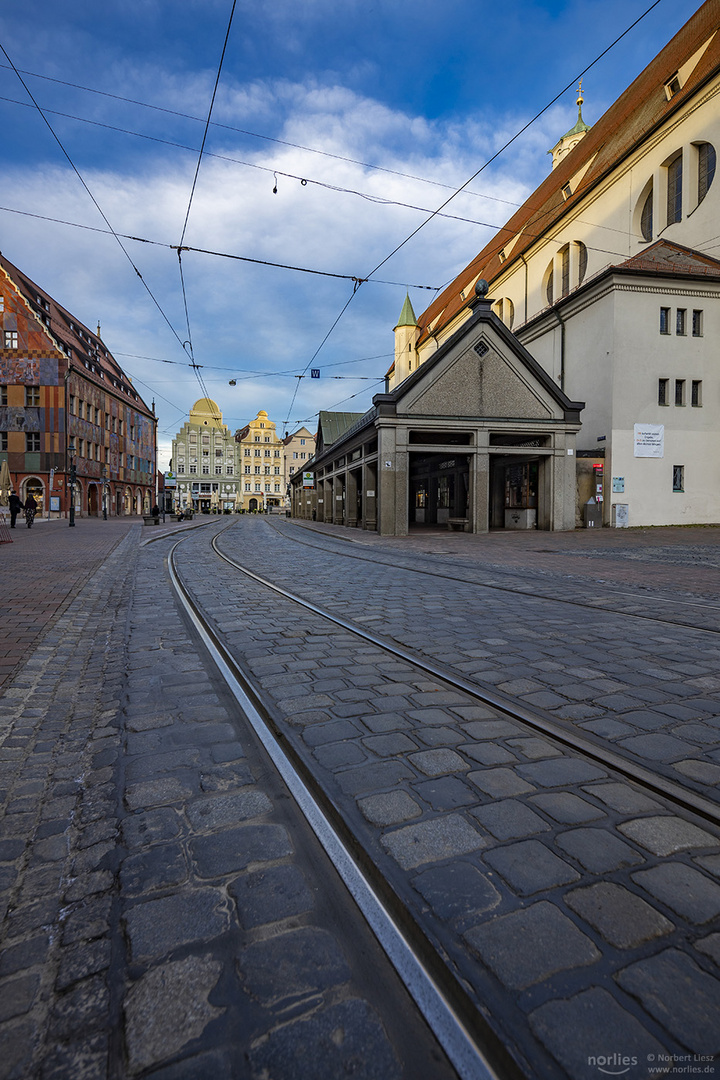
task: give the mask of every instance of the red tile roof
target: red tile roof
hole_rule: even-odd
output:
[[[571,206],[640,144],[649,133],[685,103],[720,67],[720,0],[707,0],[696,13],[597,122],[575,148],[568,153],[515,214],[476,257],[426,310],[419,318],[420,344],[429,337],[428,326],[440,317],[436,330],[448,324],[465,305],[460,293],[479,275],[491,281],[516,260],[542,235],[556,224]],[[682,87],[668,99],[665,89],[666,82],[712,37],[710,43]],[[562,189],[587,164],[587,170],[568,201],[563,198]],[[518,238],[507,260],[501,264],[499,253],[519,233]]]
[[[106,390],[119,391],[133,408],[149,417],[154,415],[132,385],[131,381],[109,351],[98,334],[90,330],[0,253],[0,266],[8,276],[33,312],[40,327],[44,328],[59,345],[67,358],[67,362],[82,370],[82,376]]]

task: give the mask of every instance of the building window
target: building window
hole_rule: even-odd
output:
[[[682,152],[667,166],[667,225],[681,221],[682,211]]]
[[[274,468],[274,475],[279,475],[280,473],[280,468],[281,467],[277,466],[275,467]]]
[[[217,475],[221,475],[222,473],[222,465],[216,465],[215,468],[215,474]]]
[[[197,465],[190,464],[189,469],[189,473],[192,474],[197,474]]]
[[[177,470],[178,474],[183,475],[185,472],[185,467],[182,463],[178,465],[178,469]]]
[[[8,451],[8,437],[7,432],[0,432],[0,451]]]
[[[251,466],[247,465],[244,468],[244,473],[246,474],[250,474],[251,470]]]
[[[264,452],[264,456],[269,458],[270,456],[271,458],[271,451],[268,447]]]
[[[250,456],[251,454],[250,448],[246,447],[245,449],[244,447],[244,456]]]
[[[301,446],[305,446],[306,442],[305,438],[301,438],[300,440],[300,444]]]
[[[226,471],[228,476],[232,476],[234,470],[233,465],[228,463],[226,469]]]
[[[248,492],[251,490],[251,484],[249,483],[245,483],[244,488],[245,491]]]
[[[684,465],[673,465],[673,492],[684,492]]]
[[[550,306],[553,304],[554,286],[554,277],[553,264],[551,263],[548,273],[546,288],[546,294],[547,302]]]
[[[208,475],[209,473],[209,465],[205,463],[203,463],[202,468],[202,474],[204,475]]]
[[[299,453],[297,452],[293,452],[293,459],[297,460],[299,457]]]
[[[569,294],[570,280],[570,254],[569,245],[567,245],[560,251],[561,269],[561,296],[565,297]]]
[[[255,483],[254,488],[254,489],[256,492],[260,492],[261,490],[261,484],[259,483]]]
[[[702,380],[692,380],[691,389],[691,403],[692,407],[702,407]]]
[[[259,449],[255,449],[254,454],[255,457],[261,457],[261,450]]]
[[[15,331],[4,331],[4,347],[7,349],[18,349],[18,333]]]
[[[255,435],[254,437],[254,441],[258,443],[261,441],[261,437],[259,435]]]
[[[668,378],[661,378],[658,382],[658,404],[661,406],[669,406],[670,381]]]
[[[280,486],[279,484],[275,484],[274,487],[274,491],[277,493],[281,492],[280,491]]]
[[[670,308],[666,307],[660,307],[660,334],[670,334]]]
[[[514,322],[514,306],[512,301],[508,298],[502,298],[495,304],[495,312],[502,322],[511,330]],[[301,445],[305,446],[305,439],[300,440]]]
[[[281,456],[279,450],[275,450],[273,455],[275,458],[279,458]]]
[[[640,221],[640,229],[642,237],[646,241],[651,241],[653,236],[653,191],[652,185],[642,207]]]
[[[264,474],[266,475],[270,475],[271,471],[271,470],[270,466],[265,466],[264,469]]]
[[[26,386],[25,391],[25,405],[31,407],[39,407],[40,403],[40,388],[36,386]]]
[[[680,336],[686,336],[686,309],[682,309],[678,308],[676,311],[676,334]]]
[[[261,467],[256,465],[254,469],[255,475],[259,475],[261,472]]]
[[[692,337],[703,337],[703,310],[693,310],[692,317]]]
[[[698,204],[703,201],[713,181],[716,167],[716,155],[715,148],[709,143],[702,143],[698,148]]]
[[[40,434],[35,432],[26,433],[26,452],[40,452]]]
[[[8,404],[7,385],[0,385],[0,405],[5,406]]]
[[[675,379],[675,406],[685,406],[685,379]]]

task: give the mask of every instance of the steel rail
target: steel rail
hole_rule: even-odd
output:
[[[505,1057],[506,1052],[490,1029],[482,1025],[493,1044],[494,1053],[486,1054],[469,1032],[466,1024],[396,921],[369,878],[363,871],[289,754],[273,730],[273,724],[262,704],[262,699],[217,632],[193,599],[175,564],[175,552],[183,541],[178,539],[168,554],[167,565],[171,581],[181,605],[228,687],[357,905],[360,911],[443,1049],[462,1080],[499,1080],[500,1075],[490,1064],[489,1057]],[[454,978],[445,968],[461,999],[467,996]]]
[[[693,624],[658,618],[654,616],[624,611],[565,597],[545,596],[537,592],[492,582],[478,582],[453,574],[440,572],[415,566],[397,566],[401,569],[435,578],[439,577],[478,588],[488,589],[560,604],[565,604],[591,611],[609,611],[622,616],[672,626],[695,630],[700,633],[708,633],[716,636],[720,634],[720,628],[714,629]],[[642,599],[654,602],[701,608],[720,613],[720,604],[705,603],[646,595]],[[350,537],[338,537],[328,534],[322,534],[296,522],[292,524],[314,534],[323,536],[330,540],[339,540],[346,543],[352,543],[368,548],[372,547]],[[377,557],[347,551],[334,553],[342,557],[351,558],[374,563],[378,562]],[[319,545],[312,543],[308,540],[290,536],[292,542],[302,544],[318,551],[328,550]],[[498,568],[494,573],[510,575],[511,571]],[[273,526],[282,536],[282,529],[278,530],[274,522]],[[611,597],[610,603],[619,603]],[[424,551],[423,556],[433,555]]]
[[[370,643],[407,662],[440,680],[452,689],[459,690],[471,697],[542,733],[556,742],[617,772],[625,777],[711,823],[720,826],[720,805],[673,781],[611,750],[604,744],[578,734],[554,720],[511,700],[489,688],[479,686],[448,668],[336,615],[274,583],[257,574],[220,550],[215,536],[211,542],[214,552],[222,559],[252,580]]]

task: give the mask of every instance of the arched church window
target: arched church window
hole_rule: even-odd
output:
[[[653,189],[651,185],[642,207],[640,219],[640,229],[642,237],[646,241],[651,241],[653,237]]]
[[[706,142],[701,144],[697,147],[698,159],[698,204],[703,201],[713,181],[716,167],[716,154],[714,146]]]

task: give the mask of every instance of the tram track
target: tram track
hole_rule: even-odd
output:
[[[660,773],[652,770],[609,748],[607,742],[587,734],[579,735],[569,722],[563,722],[518,702],[492,688],[463,677],[446,665],[437,663],[413,650],[408,649],[326,609],[257,574],[219,548],[217,534],[210,543],[217,556],[260,585],[382,649],[392,656],[399,658],[477,701],[489,706],[548,738],[565,748],[583,755],[588,759],[611,767],[614,771],[646,789],[673,801],[676,805],[720,826],[720,804]]]
[[[195,599],[176,568],[174,555],[182,540],[175,542],[167,557],[168,572],[179,602],[253,730],[396,971],[461,1080],[519,1080],[522,1076],[501,1042],[481,1017],[430,945],[404,917],[404,909],[355,838],[341,814],[273,721],[260,693]],[[483,1033],[480,1039],[470,1033],[471,1026]]]
[[[591,602],[565,596],[547,596],[536,588],[524,589],[516,583],[503,583],[490,579],[477,580],[470,576],[460,576],[459,568],[473,572],[473,567],[454,561],[446,564],[449,568],[447,572],[437,569],[439,563],[443,563],[446,552],[417,554],[412,561],[400,553],[393,551],[393,564],[411,573],[465,583],[470,586],[523,596],[547,599],[561,605],[568,605],[594,611],[606,611],[647,622],[675,626],[679,625],[705,633],[720,635],[720,603],[659,596],[643,588],[642,592],[634,595],[635,601],[672,605],[676,607],[698,608],[718,616],[718,626],[700,626],[688,620],[672,619],[662,619],[652,615],[623,610],[622,604],[628,601],[617,598],[617,586],[611,587],[615,594],[608,602],[598,598]],[[312,542],[307,536],[314,531],[294,522],[292,527],[305,533],[305,537],[293,536],[292,541],[318,551],[331,551],[338,555],[337,549],[330,546]],[[351,550],[342,551],[343,557],[374,563],[378,562],[377,554],[359,554],[354,545]],[[517,577],[517,570],[510,571],[503,567],[492,566],[493,576]],[[327,536],[328,541],[339,540],[346,543],[370,548],[372,546],[350,538],[340,538]],[[430,559],[434,562],[431,569],[418,566],[418,559]],[[273,521],[268,521],[269,525],[285,536],[287,530]],[[608,589],[607,583],[603,581],[604,589]]]
[[[613,756],[602,743],[578,735],[532,709],[520,706],[491,689],[487,691],[442,665],[403,648],[263,578],[219,549],[218,539],[226,529],[220,529],[212,539],[214,555],[226,568],[218,585],[216,570],[196,568],[191,558],[181,569],[176,563],[182,544],[175,544],[169,559],[188,614],[224,677],[241,685],[241,697],[235,697],[244,713],[254,710],[261,716],[269,738],[294,771],[311,800],[310,817],[317,812],[330,826],[349,864],[359,868],[366,883],[359,887],[379,900],[380,915],[365,915],[371,927],[379,917],[380,934],[390,939],[389,956],[404,979],[403,965],[410,964],[410,991],[461,1077],[474,1078],[556,1075],[528,1056],[528,1031],[519,1037],[517,1025],[508,1032],[505,1019],[497,1020],[492,988],[449,929],[431,920],[429,929],[408,884],[387,875],[388,846],[375,843],[353,806],[340,792],[331,774],[316,766],[303,747],[292,717],[283,721],[264,682],[253,677],[242,648],[232,644],[221,627],[228,619],[204,610],[210,591],[224,595],[222,610],[232,602],[236,608],[245,592],[229,575],[241,573],[250,590],[242,603],[258,609],[257,621],[276,607],[271,600],[260,601],[262,595],[277,597],[277,602],[310,614],[309,639],[340,633],[345,650],[351,637],[358,642],[356,653],[381,652],[396,663],[413,667],[415,685],[428,685],[430,681],[484,706],[549,743],[554,743],[561,754],[599,765],[593,772],[631,784],[633,789],[663,800],[660,813],[675,814],[704,828],[708,843],[718,843],[719,808],[713,802],[623,758]],[[280,628],[286,618],[284,606],[275,615]],[[303,621],[299,617],[288,623],[290,636],[298,636],[291,626]],[[391,955],[399,940],[400,959]],[[181,581],[192,567],[191,581]],[[196,537],[196,550],[203,541]],[[272,649],[270,639],[263,646]]]

